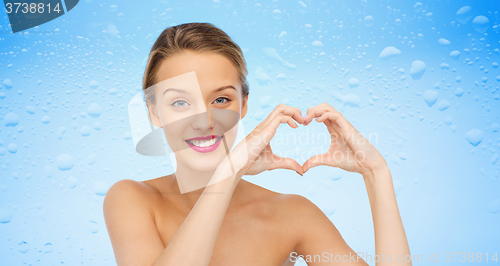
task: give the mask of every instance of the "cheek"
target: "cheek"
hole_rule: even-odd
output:
[[[185,137],[184,134],[185,128],[181,127],[178,124],[174,123],[170,123],[172,124],[165,125],[163,128],[164,135],[168,145],[173,152],[176,152],[184,149],[189,148],[185,142],[184,141]]]

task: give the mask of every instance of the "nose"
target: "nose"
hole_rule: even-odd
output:
[[[213,122],[211,118],[210,117],[209,112],[202,112],[204,113],[196,114],[194,118],[192,124],[193,129],[194,129],[201,132],[206,132],[210,131],[213,127]]]

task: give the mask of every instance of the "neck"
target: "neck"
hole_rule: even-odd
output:
[[[197,171],[185,165],[179,160],[177,162],[177,167],[176,172],[169,176],[169,181],[177,194],[178,194],[187,208],[192,209],[196,203],[215,172],[214,170],[208,171]],[[228,208],[230,208],[237,203],[242,193],[242,188],[247,181],[241,179],[236,186]]]

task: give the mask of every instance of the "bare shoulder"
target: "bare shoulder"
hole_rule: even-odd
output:
[[[152,188],[142,182],[128,179],[124,179],[118,181],[111,186],[105,196],[103,206],[103,211],[106,225],[116,258],[117,265],[152,265],[156,259],[161,253],[164,247],[154,221],[154,213],[152,208],[150,199],[154,193],[151,194]]]
[[[267,210],[272,212],[278,216],[277,218],[281,218],[288,221],[289,224],[297,223],[299,222],[304,223],[311,222],[311,217],[325,216],[321,210],[312,202],[306,197],[296,194],[287,194],[275,192],[249,182],[249,190],[252,196],[246,197],[255,205],[259,207],[257,208],[263,212]]]
[[[123,179],[114,183],[108,190],[105,196],[104,201],[104,207],[110,204],[115,204],[121,202],[136,201],[145,201],[147,198],[148,192],[151,192],[152,188],[142,182],[129,179]]]

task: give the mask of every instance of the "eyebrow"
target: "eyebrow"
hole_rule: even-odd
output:
[[[162,96],[166,94],[167,91],[174,91],[180,93],[188,93],[185,90],[173,88],[168,88],[163,92]],[[232,89],[236,90],[236,88],[234,86],[230,85],[225,85],[227,86],[223,86],[213,91],[214,92],[218,92],[227,89]]]

